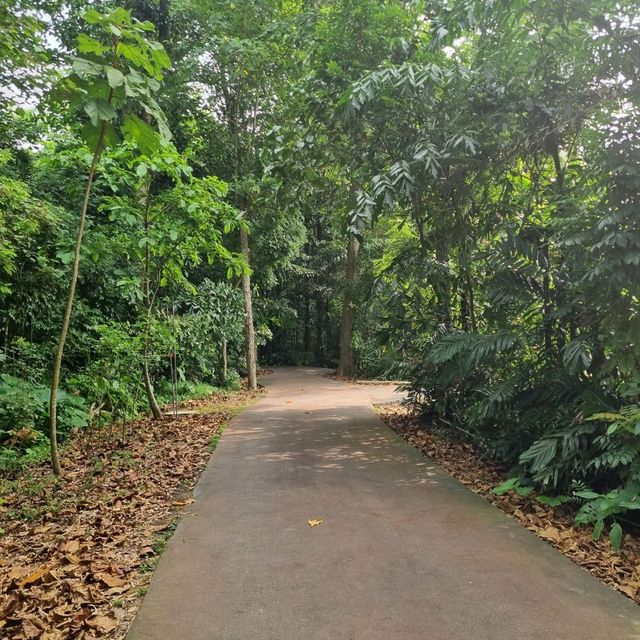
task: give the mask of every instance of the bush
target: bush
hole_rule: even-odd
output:
[[[18,378],[22,378],[35,383],[45,378],[46,374],[48,373],[49,361],[47,350],[40,345],[29,341],[22,337],[18,337],[9,344],[0,355],[0,361],[5,372]]]
[[[48,419],[49,387],[4,374],[0,378],[0,445],[18,452],[25,452],[41,441],[48,434]],[[89,416],[87,405],[83,398],[60,391],[58,395],[58,427],[60,436],[64,438],[72,429],[86,426]]]
[[[142,362],[140,337],[135,336],[135,330],[126,323],[107,323],[92,326],[90,362],[74,375],[69,378],[69,387],[88,400],[100,420],[108,421],[135,417],[146,407],[146,399],[142,387],[141,361]]]

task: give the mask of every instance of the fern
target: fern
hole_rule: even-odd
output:
[[[520,463],[528,467],[530,471],[534,474],[545,469],[555,457],[558,449],[559,439],[558,435],[555,434],[536,441],[532,446],[520,455]]]
[[[588,369],[592,360],[592,356],[590,348],[584,337],[577,337],[566,345],[563,352],[563,364],[568,371],[573,374]]]
[[[463,356],[462,362],[464,370],[469,370],[479,365],[484,360],[490,356],[504,352],[514,347],[518,339],[512,334],[500,334],[492,335],[486,334],[450,333],[443,336],[434,344],[429,353],[428,360],[433,364],[442,364],[450,361],[459,356]]]

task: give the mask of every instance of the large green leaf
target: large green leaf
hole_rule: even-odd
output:
[[[88,53],[95,54],[99,56],[107,52],[109,48],[98,40],[83,33],[78,35],[78,50],[82,53]]]
[[[113,67],[107,67],[107,77],[110,88],[116,88],[123,85],[125,77],[123,73],[119,70]]]
[[[75,57],[72,62],[74,71],[82,78],[97,76],[102,73],[102,65],[85,58]]]
[[[609,539],[611,543],[612,549],[616,552],[620,550],[622,544],[623,532],[621,527],[618,523],[614,523],[611,528],[609,534]]]
[[[125,118],[121,130],[126,140],[133,143],[146,155],[151,156],[160,147],[160,135],[149,125],[140,118],[134,114],[128,114]]]
[[[101,126],[94,126],[91,122],[87,122],[81,132],[81,136],[87,145],[91,150],[95,150],[98,143]],[[120,139],[117,132],[110,122],[105,128],[103,139],[103,147],[107,148],[116,146],[120,141]]]
[[[105,121],[110,122],[115,118],[117,114],[112,104],[106,100],[101,98],[94,98],[89,101],[85,107],[85,110],[94,126],[98,126],[101,122]]]

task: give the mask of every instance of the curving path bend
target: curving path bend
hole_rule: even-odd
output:
[[[375,416],[370,403],[398,397],[390,385],[355,386],[323,378],[324,369],[282,368],[260,381],[270,388],[268,396],[233,420],[196,487],[192,515],[184,517],[161,559],[128,638],[132,640],[558,640],[640,640],[640,608],[608,588],[484,500],[463,487],[391,431]],[[306,521],[323,517],[324,524],[311,528]]]

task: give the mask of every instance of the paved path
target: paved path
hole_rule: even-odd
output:
[[[596,580],[497,509],[457,483],[382,424],[371,410],[371,400],[394,397],[390,386],[354,386],[327,380],[318,369],[280,369],[262,381],[271,388],[267,397],[232,421],[195,490],[194,515],[184,517],[162,558],[128,640],[569,640],[640,639],[640,608]],[[311,529],[308,519],[322,517],[325,523]]]

